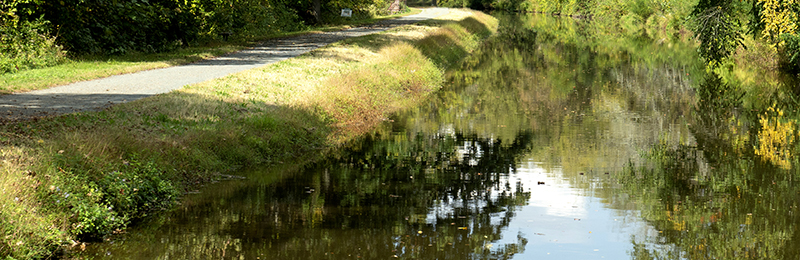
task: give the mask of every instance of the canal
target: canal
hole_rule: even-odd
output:
[[[175,209],[157,215],[106,242],[90,245],[83,256],[100,259],[598,259],[796,259],[800,253],[797,209],[800,193],[787,155],[792,149],[778,145],[762,148],[754,140],[766,140],[758,125],[781,120],[779,108],[752,112],[743,110],[742,98],[721,77],[707,74],[695,51],[680,32],[624,31],[590,21],[531,14],[496,14],[501,21],[499,33],[449,74],[445,87],[420,106],[395,115],[373,133],[342,148],[323,161],[307,165],[288,164],[233,173],[242,177],[213,184],[185,197]]]

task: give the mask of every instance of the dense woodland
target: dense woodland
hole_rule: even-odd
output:
[[[800,69],[800,38],[797,34],[797,25],[799,17],[800,5],[796,1],[766,0],[631,0],[442,0],[441,4],[451,6],[461,6],[479,9],[494,9],[533,12],[592,18],[607,23],[613,23],[622,28],[648,28],[676,32],[686,29],[690,30],[700,44],[699,51],[705,60],[713,66],[732,54],[742,45],[744,37],[750,37],[762,44],[769,45],[773,51],[777,51],[781,67],[795,73]]]

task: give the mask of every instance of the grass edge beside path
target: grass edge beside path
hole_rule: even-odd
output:
[[[344,40],[291,59],[190,86],[172,92],[118,105],[104,111],[72,114],[46,119],[0,125],[0,258],[24,259],[58,257],[64,252],[80,249],[84,242],[98,241],[124,230],[126,226],[157,211],[172,207],[185,191],[219,177],[219,173],[255,165],[274,165],[303,158],[318,158],[332,149],[373,129],[395,111],[416,105],[443,86],[444,70],[455,65],[497,30],[497,19],[476,11],[454,9],[446,16],[412,25],[403,26],[381,33]]]
[[[300,31],[288,32],[249,39],[233,39],[228,42],[219,41],[211,42],[202,45],[176,49],[169,52],[144,54],[140,53],[132,53],[116,56],[84,56],[74,57],[56,66],[21,71],[13,73],[0,74],[0,95],[10,94],[50,88],[57,86],[118,75],[187,64],[224,55],[249,48],[267,40],[324,32],[344,30],[381,21],[420,13],[422,9],[412,8],[410,12],[393,15],[353,21],[347,24],[318,26]]]

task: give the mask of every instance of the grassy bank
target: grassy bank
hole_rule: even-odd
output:
[[[296,32],[285,32],[269,35],[263,35],[256,37],[241,37],[233,38],[229,41],[211,41],[196,46],[183,48],[168,52],[158,53],[130,53],[123,55],[83,55],[70,58],[58,65],[42,68],[23,70],[12,73],[0,73],[0,95],[43,89],[55,86],[116,75],[172,66],[186,64],[222,55],[247,48],[255,43],[275,38],[288,37],[305,34],[340,30],[388,19],[419,13],[421,9],[413,9],[409,12],[396,15],[377,17],[350,21],[345,24],[319,26]]]
[[[489,15],[454,9],[448,16],[416,25],[404,26],[384,33],[351,39],[322,48],[299,57],[149,98],[116,106],[101,112],[84,113],[0,126],[0,172],[0,257],[31,258],[55,256],[64,250],[78,250],[84,241],[97,241],[116,232],[120,232],[129,224],[155,211],[169,207],[189,188],[216,178],[222,173],[244,166],[263,164],[278,164],[296,156],[323,155],[324,151],[360,135],[385,119],[387,115],[401,108],[413,105],[441,86],[444,69],[465,56],[496,29],[497,21]]]

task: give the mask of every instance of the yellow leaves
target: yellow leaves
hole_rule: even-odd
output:
[[[677,205],[673,207],[674,211],[666,211],[667,221],[669,221],[672,225],[672,229],[678,231],[683,231],[687,229],[687,221],[683,219],[684,218],[678,215],[681,210]]]
[[[735,150],[735,152],[739,154],[743,154],[746,150],[745,148],[747,143],[749,142],[749,136],[746,130],[742,130],[742,124],[741,120],[735,117],[731,117],[728,121],[729,128],[728,132],[722,134],[722,138],[729,141]]]
[[[773,107],[769,108],[765,114],[760,116],[759,121],[762,127],[758,134],[759,144],[755,149],[755,154],[759,156],[763,159],[784,169],[790,169],[791,165],[789,159],[792,155],[791,150],[792,145],[795,140],[795,135],[796,123],[793,121],[783,122],[783,110]]]
[[[791,6],[795,4],[796,0],[758,0],[758,2],[762,4],[763,9],[761,12],[761,20],[764,24],[764,28],[762,38],[774,41],[782,34],[786,33],[793,34],[796,32],[797,26],[796,22],[797,20],[797,14],[793,12]]]

